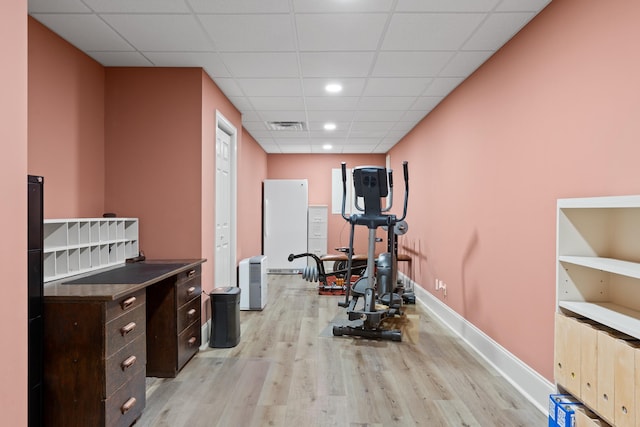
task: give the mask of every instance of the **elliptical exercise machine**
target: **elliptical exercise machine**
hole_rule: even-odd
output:
[[[408,177],[408,164],[405,160],[403,167],[405,190],[404,205],[402,217],[398,218],[392,214],[384,214],[392,209],[393,199],[393,182],[392,171],[382,167],[368,166],[353,168],[353,178],[356,200],[355,209],[363,213],[346,215],[345,210],[347,187],[346,163],[341,163],[343,188],[342,217],[351,224],[347,265],[346,283],[350,283],[351,276],[354,233],[356,225],[366,225],[369,231],[368,240],[367,267],[364,275],[351,286],[347,286],[344,302],[340,302],[339,306],[346,307],[349,321],[362,320],[361,326],[333,325],[333,336],[345,335],[401,341],[401,331],[381,329],[381,323],[385,318],[402,315],[402,298],[397,287],[397,265],[396,226],[401,226],[406,216],[409,190]],[[387,252],[380,254],[376,260],[375,252],[376,232],[377,227],[384,227],[387,231]],[[381,207],[381,199],[389,196],[385,208]],[[358,204],[359,197],[364,200],[364,209]],[[363,298],[363,306],[357,307],[359,298]]]

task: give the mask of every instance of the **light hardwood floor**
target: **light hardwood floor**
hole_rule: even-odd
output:
[[[207,349],[198,353],[174,379],[147,379],[147,406],[135,427],[224,426],[543,426],[548,422],[542,413],[520,395],[510,384],[418,305],[405,305],[403,342],[375,341],[350,337],[332,337],[331,322],[346,319],[345,309],[337,306],[339,296],[319,296],[314,285],[292,275],[270,275],[268,303],[263,311],[241,311],[241,340],[236,347],[229,349]]]

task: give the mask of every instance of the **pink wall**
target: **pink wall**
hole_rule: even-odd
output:
[[[366,154],[268,154],[267,179],[308,179],[309,204],[329,205],[328,232],[328,253],[334,253],[336,247],[348,246],[350,230],[349,224],[339,214],[331,214],[331,196],[332,168],[341,168],[341,162],[346,162],[348,168],[365,165],[375,165],[384,166],[386,157],[381,154],[373,155]],[[357,226],[354,240],[354,244],[357,253],[366,253],[368,234],[366,228]],[[378,235],[383,238],[381,230]],[[379,251],[384,247],[378,246]]]
[[[29,63],[28,80],[28,116],[29,130],[28,165],[29,173],[44,176],[46,180],[45,205],[45,218],[92,217],[101,216],[104,211],[105,166],[104,161],[104,68],[99,64],[60,38],[30,16],[28,22],[29,41],[28,46]]]
[[[201,191],[200,195],[202,204],[201,223],[201,257],[208,260],[202,267],[202,280],[204,292],[210,292],[215,286],[214,282],[215,272],[214,248],[215,236],[215,153],[216,125],[216,110],[237,129],[237,143],[240,148],[243,144],[243,137],[241,129],[241,115],[224,95],[207,74],[201,71],[201,90],[202,94],[201,109]],[[238,189],[242,185],[246,185],[246,177],[238,171]],[[203,298],[204,313],[210,314],[208,307],[208,299]],[[238,149],[238,169],[244,160]],[[245,231],[239,226],[238,231],[238,241]],[[239,201],[237,206],[241,206]]]
[[[140,247],[149,259],[186,258],[199,258],[201,250],[201,102],[201,70],[196,68],[107,68],[105,110],[106,174],[105,209],[124,217],[136,217],[140,219]]]
[[[261,247],[262,225],[262,181],[267,178],[267,155],[261,147],[248,132],[243,129],[241,146],[239,148],[239,156],[243,161],[238,165],[238,174],[240,178],[238,184],[238,213],[237,217],[238,229],[238,261],[248,257],[254,256],[262,253]]]
[[[0,336],[6,347],[0,354],[0,397],[3,425],[27,426],[27,235],[27,199],[26,195],[27,155],[27,22],[25,18],[27,11],[27,0],[18,0],[4,4],[0,16],[0,50],[3,56],[3,65],[0,69],[0,114],[2,124],[0,128],[0,194],[4,206],[0,211],[0,221],[7,226],[0,243],[0,257],[3,273],[2,296],[0,300],[0,311],[2,315],[0,323]]]
[[[393,166],[406,158],[421,166],[411,170],[412,195],[421,194],[411,199],[408,219],[412,244],[420,248],[426,257],[416,271],[416,280],[432,293],[435,277],[448,283],[447,304],[550,381],[553,375],[553,314],[555,310],[555,212],[556,198],[640,193],[640,176],[637,160],[640,156],[640,101],[640,57],[628,50],[640,42],[640,3],[631,1],[589,2],[574,0],[555,0],[535,20],[460,87],[390,152]]]

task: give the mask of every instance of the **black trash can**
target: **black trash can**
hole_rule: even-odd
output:
[[[211,303],[212,316],[211,335],[210,333],[209,347],[214,348],[227,348],[234,347],[239,343],[240,335],[240,320],[239,316],[240,294],[240,288],[236,287],[217,287],[209,294]]]

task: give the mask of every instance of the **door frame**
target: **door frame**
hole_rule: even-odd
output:
[[[229,244],[230,250],[230,266],[229,264],[231,282],[228,286],[237,286],[237,276],[236,272],[237,258],[236,252],[237,244],[237,129],[220,111],[216,110],[215,124],[214,155],[214,172],[217,166],[217,162],[215,146],[217,142],[217,134],[221,131],[229,135],[231,140],[230,145],[230,199],[231,203],[230,224],[230,240]],[[215,244],[219,239],[216,225],[215,208],[213,221],[214,231],[213,252],[215,257]],[[216,205],[218,202],[218,194],[216,194]],[[214,267],[218,264],[214,259]],[[214,173],[214,181],[216,178],[216,173]],[[214,273],[214,282],[215,280],[215,271]],[[216,188],[214,183],[214,189]]]

